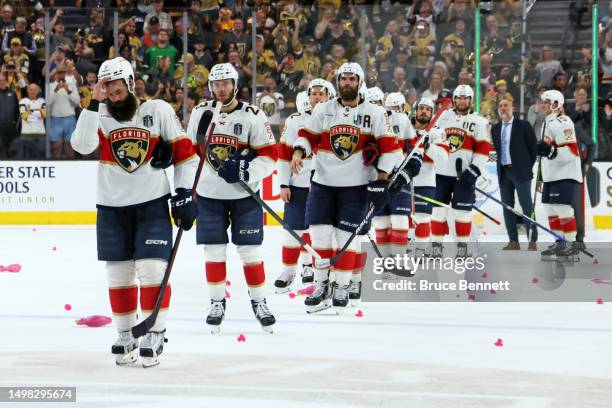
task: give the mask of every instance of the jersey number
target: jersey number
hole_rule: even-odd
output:
[[[251,106],[247,106],[245,109],[246,112],[250,112],[256,115],[258,114],[259,110],[257,107]]]

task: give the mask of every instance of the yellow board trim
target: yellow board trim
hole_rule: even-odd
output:
[[[595,229],[603,229],[605,230],[612,229],[612,216],[606,215],[594,215],[593,218]]]

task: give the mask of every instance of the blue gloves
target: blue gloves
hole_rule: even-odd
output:
[[[539,156],[545,157],[551,160],[555,158],[557,155],[557,151],[556,147],[543,141],[540,141],[537,145],[537,152]]]
[[[379,208],[385,205],[388,199],[389,193],[387,188],[388,184],[388,180],[378,180],[369,182],[367,189],[367,201],[372,203],[375,208]]]
[[[232,184],[241,181],[248,183],[249,179],[249,174],[248,170],[250,161],[257,156],[249,150],[242,150],[237,152],[234,156],[222,163],[218,171],[218,175],[228,183]]]
[[[481,174],[480,170],[475,166],[471,164],[466,170],[464,170],[459,179],[459,183],[466,189],[474,187],[477,179]]]
[[[409,160],[404,169],[406,173],[411,179],[415,177],[419,174],[422,163],[423,157],[420,153],[415,153]]]
[[[177,189],[177,194],[171,197],[170,201],[171,205],[171,213],[176,226],[187,231],[192,227],[198,213],[197,206],[193,199],[193,191],[190,189]]]

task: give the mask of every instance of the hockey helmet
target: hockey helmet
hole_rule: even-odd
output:
[[[325,85],[328,91],[329,96],[329,100],[330,99],[336,98],[336,91],[332,83],[328,81],[325,81],[326,84]]]
[[[370,87],[372,88],[367,88],[365,96],[366,101],[371,102],[378,103],[382,104],[385,98],[384,95],[383,91],[378,87]]]
[[[417,102],[416,106],[417,110],[419,106],[423,105],[431,108],[433,112],[435,109],[435,105],[433,100],[429,98],[425,97],[423,97]]]
[[[458,97],[470,97],[473,101],[474,97],[474,92],[471,86],[462,84],[463,85],[458,85],[455,89],[453,93],[453,100],[457,98]]]
[[[346,62],[348,63],[344,63],[337,69],[336,76],[337,87],[339,88],[339,84],[340,78],[343,74],[353,74],[358,76],[359,80],[359,89],[361,89],[361,84],[363,84],[365,79],[364,71],[358,63],[350,62]]]
[[[390,108],[399,107],[403,111],[406,102],[405,98],[403,94],[399,92],[393,92],[388,94],[385,100],[384,105],[385,107]]]
[[[122,57],[116,57],[102,63],[98,73],[98,81],[107,78],[111,81],[122,79],[124,80],[130,93],[134,93],[135,81],[135,77],[132,65],[127,60]]]
[[[212,88],[212,82],[217,81],[229,79],[233,80],[234,85],[233,94],[233,99],[227,104],[230,104],[236,96],[238,92],[238,80],[239,76],[238,73],[232,64],[228,63],[221,63],[213,66],[209,74],[208,79],[208,87],[210,92],[213,93]]]
[[[564,97],[562,93],[560,91],[556,90],[545,90],[541,95],[540,99],[543,101],[548,101],[551,103],[551,107],[556,101],[557,103],[557,107],[552,109],[555,110],[561,108],[564,104]]]
[[[296,96],[296,107],[298,112],[301,113],[311,110],[311,105],[309,100],[308,93],[307,91],[300,91]]]

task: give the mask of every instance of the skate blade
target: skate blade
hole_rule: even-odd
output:
[[[157,357],[142,357],[142,367],[145,368],[150,368],[159,365],[159,358]]]
[[[121,366],[131,365],[135,363],[138,359],[138,354],[137,349],[135,349],[130,352],[126,354],[116,355],[115,358],[116,365]]]
[[[561,257],[557,256],[556,259],[556,261],[566,263],[573,263],[580,262],[580,261],[579,257],[575,256],[567,257]]]
[[[361,299],[350,299],[349,302],[351,307],[356,307],[360,305],[361,301]]]
[[[545,262],[553,262],[557,260],[556,256],[552,255],[554,256],[541,256],[541,260]]]
[[[333,309],[336,314],[336,315],[340,316],[344,315],[347,309],[348,304],[347,306],[333,306]]]
[[[273,325],[268,325],[270,326],[262,326],[262,330],[267,333],[269,334],[273,334]]]
[[[317,313],[331,308],[331,301],[327,300],[316,306],[311,306],[307,308],[306,312],[309,314]]]
[[[283,294],[289,292],[291,289],[289,285],[287,287],[283,288],[275,287],[275,293],[278,294]]]
[[[208,325],[209,329],[210,329],[211,335],[219,335],[221,330],[221,329],[220,325]]]

